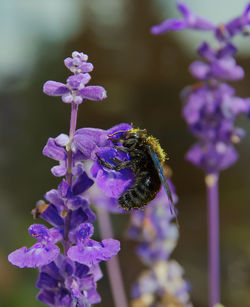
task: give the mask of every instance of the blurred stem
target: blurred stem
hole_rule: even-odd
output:
[[[128,307],[122,276],[120,268],[118,256],[113,256],[110,260],[106,262],[112,293],[113,299],[116,307]],[[102,239],[113,238],[112,224],[111,221],[109,214],[107,211],[96,207],[98,223],[99,226]]]
[[[205,179],[207,191],[207,199],[208,221],[208,255],[209,287],[209,306],[213,307],[220,302],[220,261],[219,238],[219,207],[218,184],[218,179],[219,177],[217,173],[206,175]]]

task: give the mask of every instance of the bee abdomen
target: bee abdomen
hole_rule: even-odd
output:
[[[155,197],[156,193],[159,191],[160,187],[160,181],[157,176],[151,176],[151,173],[147,172],[142,173],[139,177],[136,177],[134,183],[119,197],[118,201],[121,206],[122,207],[127,210],[136,209],[138,209],[144,206]]]

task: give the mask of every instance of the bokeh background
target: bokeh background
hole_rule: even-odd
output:
[[[48,138],[57,136],[61,132],[67,133],[69,128],[70,107],[57,99],[43,94],[42,87],[46,80],[64,81],[68,74],[62,60],[76,50],[86,52],[95,67],[91,83],[104,86],[108,92],[108,98],[102,103],[86,102],[80,106],[78,127],[97,127],[106,129],[120,122],[128,122],[146,129],[159,139],[171,158],[169,164],[173,171],[173,179],[179,198],[180,241],[172,256],[185,267],[185,277],[190,281],[192,300],[195,307],[207,307],[207,245],[204,173],[184,160],[184,154],[195,140],[189,133],[180,112],[182,106],[179,96],[181,89],[194,81],[188,72],[188,65],[196,57],[195,48],[201,40],[212,40],[211,35],[203,32],[198,34],[191,31],[152,36],[149,31],[150,27],[169,17],[179,16],[175,8],[176,0],[1,0],[0,5],[0,129],[1,140],[0,155],[0,224],[1,236],[0,259],[0,307],[44,306],[35,300],[37,271],[30,269],[21,269],[11,266],[7,260],[7,254],[19,247],[33,243],[27,232],[28,226],[33,223],[30,211],[47,190],[57,186],[58,182],[49,172],[54,162],[42,156],[42,150]],[[250,307],[250,301],[250,165],[249,161],[250,147],[250,119],[240,118],[237,124],[247,130],[247,135],[238,148],[240,159],[235,165],[221,174],[220,183],[221,248],[222,302],[228,307]],[[218,23],[240,14],[249,1],[243,0],[186,0],[187,4],[197,13]],[[138,259],[134,257],[133,249],[136,245],[125,238],[124,234],[129,216],[112,216],[115,235],[122,243],[120,257],[127,292],[142,268]],[[246,78],[235,85],[239,96],[250,97],[250,36],[237,41],[240,50],[237,60],[246,70]],[[108,280],[105,278],[98,283],[103,302],[98,306],[113,306]],[[105,276],[107,270],[102,266]],[[96,230],[96,238],[100,237]]]

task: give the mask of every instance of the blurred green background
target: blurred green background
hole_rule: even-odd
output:
[[[186,277],[192,285],[191,296],[195,307],[207,307],[207,254],[206,209],[204,173],[184,160],[184,154],[195,140],[189,133],[181,114],[180,92],[183,87],[194,82],[188,71],[188,64],[197,57],[194,49],[201,40],[212,40],[211,34],[188,31],[181,33],[172,33],[160,36],[151,36],[149,28],[169,17],[177,17],[176,0],[20,0],[0,0],[0,97],[1,109],[0,113],[1,137],[0,160],[1,171],[0,216],[1,241],[0,258],[0,307],[44,306],[35,300],[37,271],[30,269],[21,269],[11,266],[7,260],[7,254],[19,247],[34,244],[27,232],[28,226],[33,223],[30,211],[46,191],[57,186],[58,180],[51,175],[50,169],[54,163],[41,154],[48,137],[56,137],[61,132],[67,133],[69,128],[70,107],[57,98],[49,97],[43,94],[42,87],[45,81],[52,80],[63,82],[69,74],[63,64],[63,59],[76,50],[86,52],[95,67],[90,85],[103,85],[108,90],[108,98],[102,103],[86,102],[80,106],[78,127],[97,127],[106,129],[120,122],[127,122],[146,129],[159,139],[169,155],[175,185],[179,196],[178,210],[181,227],[179,243],[172,256],[185,268]],[[220,185],[221,245],[222,301],[228,307],[250,307],[250,198],[249,194],[250,178],[249,150],[250,146],[250,120],[241,117],[236,123],[247,130],[247,135],[238,148],[240,159],[235,165],[221,174]],[[213,0],[207,1],[191,0],[186,1],[195,12],[218,23],[225,21],[241,13],[248,2],[244,0]],[[142,268],[133,253],[134,243],[125,239],[124,233],[129,216],[113,216],[115,235],[122,243],[120,258],[127,292]],[[237,41],[240,51],[236,61],[246,70],[246,78],[235,85],[239,96],[250,97],[250,36]],[[108,280],[104,278],[97,284],[103,300],[99,306],[113,306]]]

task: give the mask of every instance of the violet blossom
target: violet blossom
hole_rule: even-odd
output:
[[[152,27],[150,31],[154,34],[159,34],[170,31],[178,31],[188,29],[211,31],[214,36],[216,43],[216,48],[205,42],[201,43],[197,51],[202,60],[195,61],[190,65],[189,69],[192,76],[199,80],[197,83],[184,89],[182,93],[182,98],[184,102],[182,114],[188,125],[189,130],[199,141],[189,149],[186,155],[186,159],[195,165],[203,169],[206,174],[205,181],[207,188],[208,217],[209,283],[209,305],[211,307],[220,302],[219,243],[219,215],[218,184],[219,172],[229,167],[235,163],[239,156],[234,146],[241,141],[245,134],[245,131],[235,125],[235,121],[238,115],[242,114],[249,116],[250,112],[250,99],[236,96],[234,88],[227,83],[240,80],[245,77],[243,68],[236,63],[235,56],[237,49],[233,41],[234,36],[241,34],[244,35],[248,34],[247,28],[250,24],[250,2],[241,15],[226,23],[215,26],[210,22],[203,19],[196,15],[184,4],[178,4],[177,7],[184,17],[183,19],[169,19],[158,25]]]
[[[244,130],[234,125],[237,115],[244,114],[248,115],[250,111],[250,99],[242,98],[235,96],[235,90],[225,81],[236,81],[244,78],[244,72],[243,68],[237,65],[234,57],[237,50],[232,40],[236,34],[246,34],[246,28],[250,23],[250,4],[248,4],[242,15],[223,25],[214,26],[208,21],[205,23],[212,25],[209,27],[204,27],[204,19],[197,16],[184,4],[180,3],[176,6],[184,16],[184,19],[168,19],[162,24],[151,27],[152,34],[157,34],[172,31],[177,31],[186,29],[205,30],[213,32],[218,45],[215,49],[206,42],[204,42],[198,47],[197,51],[203,60],[201,61],[194,61],[190,66],[190,72],[200,82],[183,90],[182,97],[184,101],[183,112],[183,116],[188,124],[190,131],[199,139],[198,143],[191,148],[186,157],[189,161],[202,168],[208,173],[215,173],[230,166],[238,160],[238,154],[234,148],[234,144],[238,143],[244,135]],[[178,22],[186,23],[182,28],[174,24]],[[171,23],[171,27],[163,24],[167,24]]]
[[[47,81],[44,86],[44,93],[53,96],[62,96],[63,101],[72,105],[70,128],[70,135],[62,134],[55,138],[49,138],[42,154],[60,163],[51,169],[53,176],[62,177],[57,189],[53,189],[44,194],[45,201],[39,201],[32,213],[35,218],[40,217],[53,226],[49,229],[41,224],[30,225],[29,234],[39,241],[29,248],[23,247],[11,253],[8,258],[12,264],[21,267],[39,268],[39,277],[36,285],[40,290],[37,298],[48,306],[86,307],[100,302],[101,299],[96,289],[96,283],[102,276],[99,266],[100,261],[107,261],[118,253],[120,249],[119,241],[112,239],[106,239],[99,243],[91,238],[94,232],[94,228],[92,224],[95,220],[95,215],[90,207],[90,200],[86,192],[93,186],[96,179],[88,174],[84,166],[86,161],[94,157],[96,160],[95,152],[106,144],[109,131],[103,131],[88,129],[76,131],[77,109],[79,104],[87,99],[100,101],[106,97],[106,90],[100,86],[85,86],[90,80],[89,72],[93,69],[93,65],[87,62],[87,55],[74,51],[72,57],[65,60],[66,67],[74,74],[68,78],[66,84],[53,81]],[[63,251],[61,253],[58,243],[62,243]]]
[[[174,217],[169,210],[169,201],[163,188],[162,187],[155,199],[142,211],[139,210],[132,212],[129,229],[127,233],[128,237],[135,240],[139,243],[136,249],[137,254],[141,260],[149,269],[142,272],[132,288],[132,306],[171,306],[184,306],[188,307],[192,306],[189,295],[189,284],[183,278],[184,271],[176,261],[170,259],[171,254],[175,247],[179,236],[179,232],[176,224],[172,223]],[[168,180],[169,185],[173,195],[174,205],[178,200],[172,181]]]

